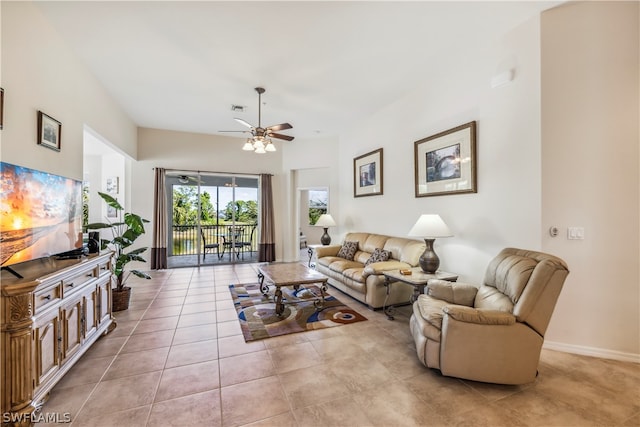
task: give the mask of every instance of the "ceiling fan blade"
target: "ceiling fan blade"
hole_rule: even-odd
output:
[[[288,141],[291,141],[295,138],[292,136],[281,134],[274,133],[270,132],[268,137],[280,139]]]
[[[235,133],[251,133],[251,131],[247,130],[219,130],[218,132]]]
[[[283,130],[292,129],[292,125],[291,125],[288,123],[284,123],[276,125],[267,127],[268,130],[273,131],[278,131]]]
[[[250,128],[254,128],[254,126],[253,126],[244,120],[240,118],[234,118],[237,122],[245,126]]]

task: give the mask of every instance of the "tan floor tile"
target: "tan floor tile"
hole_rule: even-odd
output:
[[[180,366],[217,359],[218,357],[218,344],[216,340],[208,340],[206,341],[200,341],[191,343],[172,346],[166,361],[166,368]]]
[[[137,352],[140,351],[163,347],[169,347],[172,342],[175,330],[163,330],[161,331],[151,332],[149,333],[137,334],[133,337],[129,339],[120,352],[125,353]]]
[[[222,406],[222,414],[223,426],[238,426],[288,412],[290,408],[283,389],[277,377],[274,376],[221,388]],[[247,402],[252,402],[248,406]]]
[[[63,389],[54,388],[50,393],[49,397],[46,403],[46,414],[56,414],[57,420],[62,421],[66,419],[71,420],[77,417],[80,409],[91,393],[97,384],[87,384],[69,388]],[[38,422],[37,426],[55,425],[54,423]]]
[[[350,392],[346,384],[339,378],[334,375],[326,366],[326,364],[322,364],[310,369],[305,368],[278,374],[280,380],[293,409],[303,408],[304,407],[327,402],[343,396],[348,396]]]
[[[83,358],[91,358],[111,356],[115,356],[120,350],[127,340],[127,337],[112,337],[110,333],[109,335],[99,338],[83,356]]]
[[[172,316],[146,320],[141,320],[134,330],[133,334],[140,334],[163,330],[175,329],[178,323],[179,316]]]
[[[292,412],[288,412],[281,414],[251,423],[243,425],[247,427],[297,427],[305,425],[303,424],[298,424]]]
[[[221,358],[258,351],[264,350],[266,345],[261,341],[255,341],[246,343],[242,335],[236,335],[232,336],[218,338],[219,350],[219,357]]]
[[[154,300],[151,304],[149,308],[154,308],[174,306],[180,306],[185,302],[185,297],[179,296],[180,297],[162,298],[158,298]]]
[[[238,321],[238,316],[237,312],[234,307],[234,309],[218,310],[217,313],[217,322],[219,323],[231,321]]]
[[[215,312],[215,302],[210,301],[206,302],[192,303],[186,304],[182,307],[182,314],[190,314],[206,312]]]
[[[320,404],[294,410],[295,418],[299,426],[359,426],[363,427],[375,425],[367,416],[359,404],[354,401],[350,396]]]
[[[105,375],[104,379],[107,380],[149,372],[163,370],[170,347],[164,347],[148,350],[140,351],[132,353],[122,353],[118,355]]]
[[[216,323],[216,318],[215,311],[206,311],[208,312],[199,313],[185,314],[181,315],[177,325],[178,328],[206,324],[211,324]]]
[[[118,316],[115,314],[116,320],[116,328],[107,335],[112,338],[115,337],[129,337],[138,324],[140,322],[136,320],[132,321],[123,321],[117,320]]]
[[[283,373],[309,367],[315,366],[321,364],[323,360],[310,342],[304,342],[271,349],[268,349],[276,369],[276,373]],[[293,334],[289,336],[300,335],[301,334]]]
[[[187,365],[173,368],[165,369],[162,376],[158,390],[155,397],[155,402],[173,399],[218,388],[220,387],[218,360],[205,362]]]
[[[223,322],[217,324],[218,336],[221,337],[226,337],[236,335],[242,335],[242,330],[239,322],[237,318],[234,320]]]
[[[173,340],[172,345],[178,345],[193,342],[213,339],[217,338],[217,328],[212,324],[205,324],[203,325],[199,325],[181,328],[176,329]]]
[[[218,294],[211,293],[208,293],[204,294],[188,296],[184,299],[184,304],[195,304],[209,302],[214,303],[216,300],[216,295]],[[215,305],[213,304],[213,305],[215,309]]]
[[[384,388],[384,384],[392,381],[395,379],[389,371],[379,362],[374,359],[367,359],[365,354],[362,354],[347,358],[340,358],[334,359],[325,364],[326,368],[332,372],[336,378],[340,378],[344,385],[353,393],[360,392],[367,389],[376,388]],[[363,360],[367,360],[364,364]]]
[[[54,389],[65,389],[71,387],[75,387],[79,385],[98,383],[109,367],[112,362],[115,358],[115,356],[105,356],[107,357],[89,358],[81,357],[77,363],[68,371],[56,385]]]
[[[166,401],[155,403],[152,408],[148,423],[149,426],[159,427],[168,426],[175,426],[179,427],[190,426],[217,426],[221,425],[220,395],[220,390],[213,390]]]
[[[118,412],[108,413],[97,416],[91,418],[83,417],[78,422],[74,422],[74,426],[76,425],[84,427],[112,427],[116,426],[121,427],[138,427],[146,425],[146,422],[151,409],[151,404]]]
[[[183,306],[175,305],[173,306],[158,307],[152,308],[148,308],[142,317],[143,320],[173,316],[177,316],[181,314]]]
[[[223,387],[230,385],[266,377],[271,376],[275,374],[275,368],[267,351],[262,351],[220,359],[220,382]]]
[[[157,298],[166,298],[179,297],[183,297],[187,295],[187,289],[180,289],[178,290],[162,291],[158,293]]]
[[[78,425],[82,425],[82,420],[102,415],[139,407],[151,404],[161,377],[161,371],[156,371],[143,374],[130,376],[106,381],[101,381],[80,412],[78,419]]]
[[[349,337],[342,335],[325,339],[310,341],[313,347],[323,360],[329,361],[341,358],[350,358],[355,357],[362,358],[366,358],[366,352],[356,343]]]

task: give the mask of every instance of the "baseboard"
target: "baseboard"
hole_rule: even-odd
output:
[[[553,350],[582,355],[597,357],[627,362],[640,363],[640,354],[628,353],[605,349],[568,344],[556,342],[545,341],[542,348]]]

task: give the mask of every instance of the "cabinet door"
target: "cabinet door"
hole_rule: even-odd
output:
[[[34,379],[36,388],[45,383],[59,370],[59,355],[60,349],[59,345],[60,333],[60,323],[57,309],[50,314],[42,317],[36,321],[33,335],[35,342],[35,348],[34,357],[35,361],[34,368]]]
[[[84,328],[83,333],[84,339],[87,339],[97,331],[98,323],[98,311],[99,298],[98,289],[96,286],[92,286],[89,290],[85,292],[83,296],[84,320],[83,324]]]
[[[98,290],[98,303],[99,301],[97,312],[98,310],[98,320],[99,324],[105,321],[110,319],[111,315],[111,290],[110,292],[111,284],[111,280],[110,275],[100,280],[97,286]]]
[[[61,311],[62,329],[62,352],[61,357],[63,363],[80,349],[83,338],[83,296],[80,295],[62,307]]]

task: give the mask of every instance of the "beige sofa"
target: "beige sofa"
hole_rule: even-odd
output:
[[[323,246],[315,248],[317,260],[316,265],[317,270],[329,277],[328,283],[338,289],[369,306],[373,309],[382,308],[386,298],[385,276],[381,273],[386,270],[392,270],[405,269],[417,266],[419,258],[425,249],[425,242],[404,238],[368,233],[349,233],[344,237],[344,242],[357,242],[357,250],[353,260],[337,257],[342,245]],[[413,287],[407,284],[396,282],[390,288],[390,292],[386,305],[408,303],[413,292]],[[367,262],[376,248],[383,249],[390,252],[391,256],[387,261],[375,262],[365,266]]]

